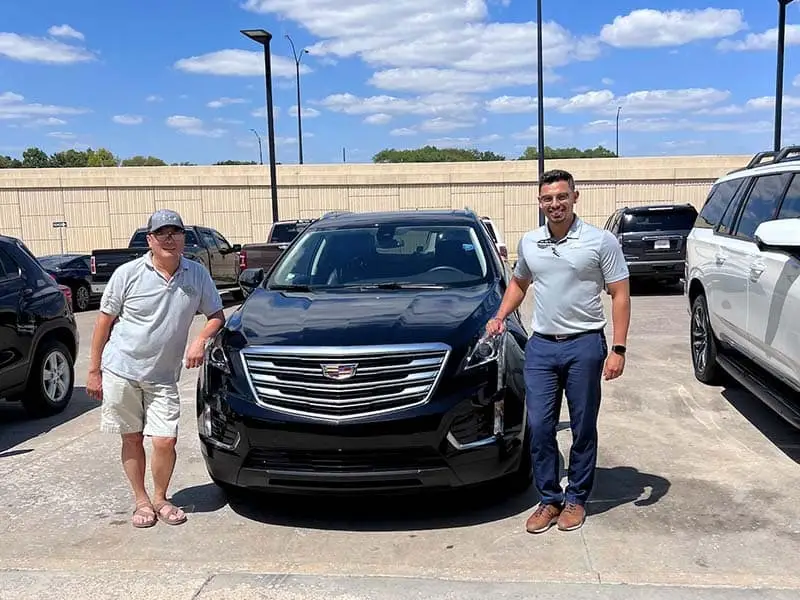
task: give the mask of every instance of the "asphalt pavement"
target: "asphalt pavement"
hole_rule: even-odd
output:
[[[474,598],[667,599],[800,598],[800,502],[800,432],[794,431],[739,387],[707,387],[695,381],[691,372],[686,304],[681,294],[645,290],[635,294],[626,373],[619,380],[605,383],[600,422],[600,451],[596,485],[585,526],[576,532],[525,533],[524,522],[538,498],[533,488],[524,494],[503,499],[489,489],[481,493],[420,500],[331,502],[318,497],[296,502],[260,497],[228,499],[208,478],[199,449],[193,407],[197,370],[184,372],[182,428],[172,498],[190,513],[186,525],[137,530],[130,527],[131,498],[119,461],[119,439],[99,432],[99,407],[79,388],[70,409],[56,417],[30,422],[15,406],[0,409],[0,599],[119,598],[239,598],[359,600]],[[78,314],[83,348],[77,366],[78,386],[85,382],[94,312]],[[567,454],[570,438],[566,406],[558,436],[563,454]]]

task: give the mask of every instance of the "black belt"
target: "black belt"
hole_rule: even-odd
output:
[[[590,330],[582,332],[567,334],[545,334],[536,332],[532,335],[551,341],[558,342],[571,340],[584,335],[602,333],[603,329],[598,329],[596,330]]]

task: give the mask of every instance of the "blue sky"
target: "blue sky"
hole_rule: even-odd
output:
[[[341,162],[344,147],[349,162],[369,162],[374,153],[386,147],[409,148],[428,144],[475,147],[517,157],[527,145],[536,145],[536,3],[532,0],[176,0],[160,3],[32,0],[5,0],[0,25],[0,154],[19,156],[26,146],[39,146],[49,152],[70,148],[107,147],[122,158],[138,154],[155,155],[169,162],[211,163],[222,159],[258,160],[257,130],[266,143],[265,96],[261,47],[242,36],[239,29],[260,28],[271,30],[278,162],[298,162],[294,64],[286,34],[310,52],[303,57],[301,81],[305,163]],[[546,143],[551,146],[614,147],[616,109],[621,106],[620,153],[626,155],[753,153],[771,147],[774,100],[777,0],[544,0],[544,44]],[[784,101],[784,143],[800,141],[800,1],[789,6]]]

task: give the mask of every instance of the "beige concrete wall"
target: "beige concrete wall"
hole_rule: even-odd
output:
[[[133,230],[145,224],[148,215],[157,208],[178,209],[188,224],[202,224],[216,228],[234,244],[264,240],[272,220],[268,166],[258,166],[223,166],[0,170],[0,232],[23,239],[37,255],[60,252],[59,234],[63,232],[65,251],[86,253],[93,249],[126,246]],[[277,171],[280,219],[315,217],[334,209],[357,211],[469,207],[492,218],[502,230],[512,254],[522,233],[537,225],[536,161],[407,164],[279,165]],[[749,156],[688,156],[640,158],[547,160],[546,168],[565,168],[575,175],[581,195],[577,211],[586,220],[601,227],[616,207],[661,202],[702,204],[711,183],[719,176],[747,163]],[[69,227],[60,231],[52,227],[53,221],[67,221]]]

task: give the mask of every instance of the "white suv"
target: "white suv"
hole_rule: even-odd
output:
[[[714,183],[687,241],[685,291],[691,310],[691,352],[696,379],[709,384],[719,383],[722,370],[727,373],[790,423],[800,429],[800,156],[800,147],[790,147],[777,152],[758,153],[746,167],[723,176]]]

